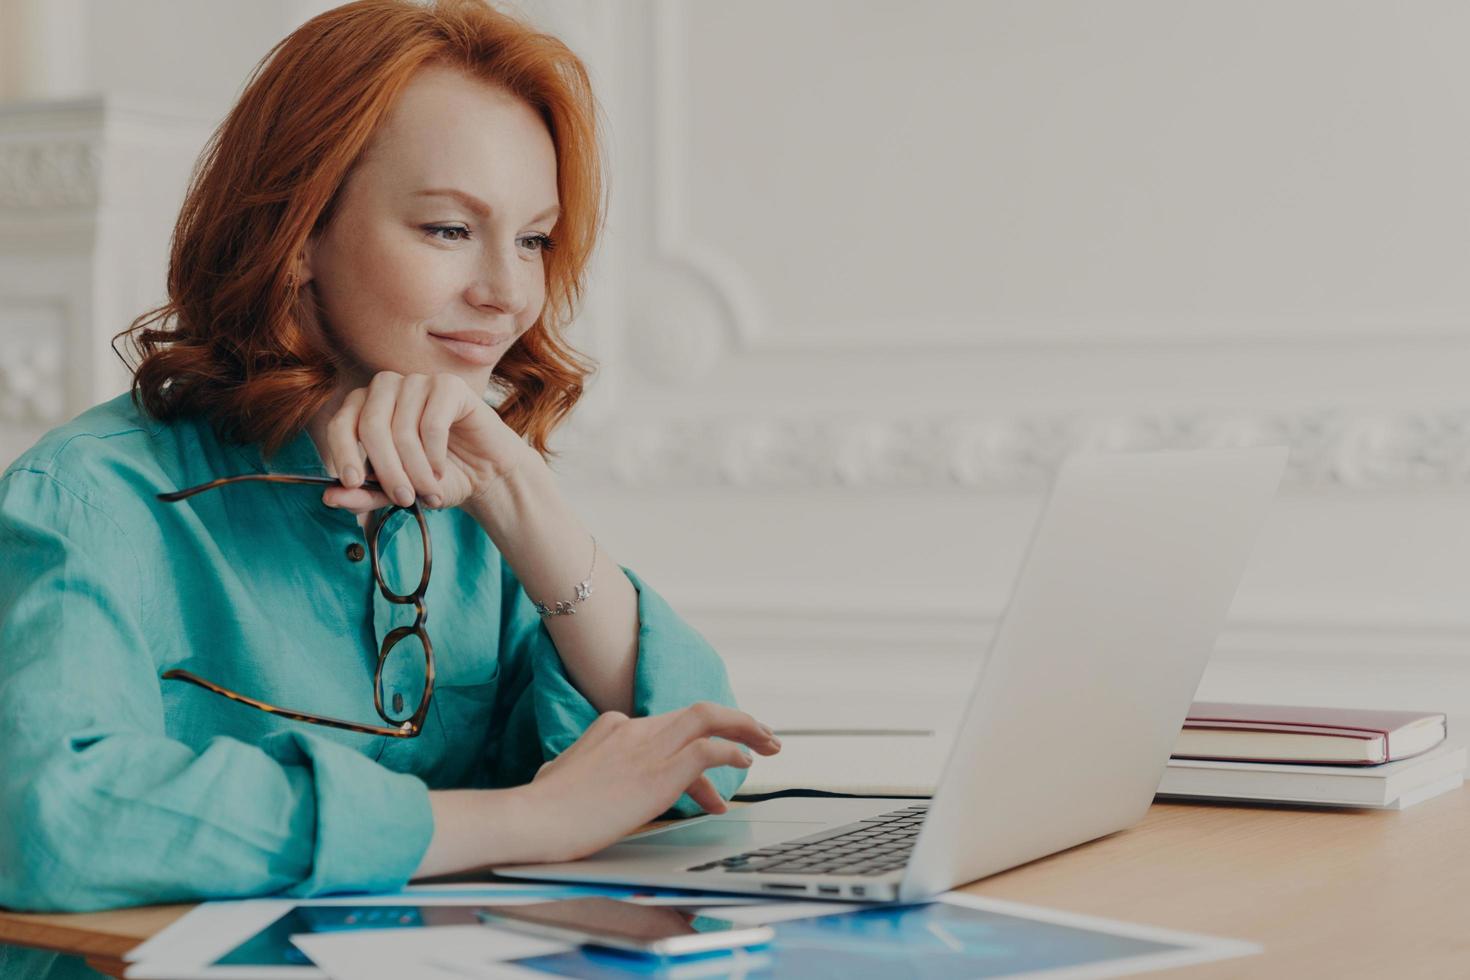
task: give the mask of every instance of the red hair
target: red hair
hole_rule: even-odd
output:
[[[547,457],[547,438],[580,398],[595,365],[565,343],[560,332],[574,315],[604,211],[596,106],[585,65],[559,39],[537,31],[479,0],[358,0],[314,17],[276,45],[256,66],[240,99],[213,135],[197,163],[171,240],[167,304],[143,314],[113,340],[128,336],[139,363],[133,369],[132,399],[159,420],[204,414],[228,440],[259,444],[268,458],[299,433],[332,396],[341,366],[324,337],[313,295],[290,281],[296,259],[309,237],[326,227],[353,167],[409,79],[426,64],[445,65],[505,89],[533,107],[545,122],[555,147],[561,212],[552,232],[558,246],[545,254],[546,305],[536,323],[502,357],[490,379],[503,396],[497,409],[504,421]]]

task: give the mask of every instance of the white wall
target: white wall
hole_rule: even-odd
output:
[[[610,121],[613,211],[590,305],[573,334],[605,367],[561,444],[564,482],[601,541],[654,584],[723,650],[749,702],[782,715],[811,710],[813,685],[839,677],[844,696],[815,699],[823,712],[875,716],[899,683],[919,714],[965,676],[1004,602],[1048,474],[1069,448],[1291,443],[1292,467],[1202,691],[1216,697],[1386,703],[1470,711],[1470,396],[1470,244],[1470,70],[1463,55],[1470,8],[1453,0],[1252,0],[1202,5],[1168,0],[845,3],[778,0],[529,0],[521,5],[588,57]],[[68,44],[85,52],[90,89],[159,105],[186,94],[212,124],[267,47],[321,4],[93,0]],[[0,194],[0,299],[26,248]],[[0,341],[43,321],[13,300],[0,308]],[[177,203],[158,191],[157,209],[170,220]]]
[[[623,338],[601,379],[607,404],[563,466],[591,523],[721,646],[746,690],[778,712],[871,717],[896,685],[940,702],[965,674],[1003,606],[1048,473],[1067,450],[1085,444],[1132,448],[1289,442],[1292,467],[1203,688],[1205,696],[1470,708],[1470,501],[1465,492],[1470,426],[1470,245],[1470,71],[1460,53],[1470,32],[1470,8],[1455,2],[1027,3],[651,2],[619,5],[595,40],[615,128],[615,250]],[[815,684],[780,694],[795,664],[847,694],[813,699]]]

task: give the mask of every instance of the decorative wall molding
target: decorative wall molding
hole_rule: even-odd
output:
[[[60,207],[93,206],[98,203],[98,187],[101,165],[99,150],[89,141],[70,138],[47,137],[0,142],[0,208],[37,209]]]
[[[781,354],[887,354],[912,351],[918,343],[927,354],[982,353],[1017,350],[1140,349],[1159,352],[1227,348],[1312,349],[1335,348],[1345,344],[1395,348],[1406,344],[1461,345],[1470,337],[1470,316],[1457,314],[1398,316],[1333,316],[1327,324],[1321,318],[1250,316],[1192,316],[1126,317],[1112,315],[1063,319],[1034,316],[1004,320],[985,317],[940,321],[935,320],[900,326],[891,321],[844,321],[838,330],[829,325],[796,323],[783,324],[779,330],[764,331],[746,346],[748,350]]]
[[[1158,350],[1251,344],[1287,345],[1353,343],[1462,342],[1470,335],[1470,321],[1461,310],[1355,315],[1268,314],[1130,317],[1107,315],[1072,318],[981,316],[971,319],[903,324],[845,321],[838,325],[780,320],[773,317],[758,285],[721,245],[695,234],[688,219],[690,194],[688,151],[691,79],[687,56],[690,6],[678,0],[652,0],[653,114],[651,139],[657,188],[649,205],[653,222],[653,263],[666,279],[671,273],[686,277],[704,292],[707,311],[694,311],[682,300],[663,310],[645,303],[629,321],[633,332],[648,331],[646,346],[653,346],[670,333],[670,325],[691,321],[701,330],[717,318],[732,350],[747,353],[846,353],[883,356],[920,349],[930,353],[979,352],[1020,348],[1082,348],[1142,345]],[[655,371],[649,371],[653,380],[665,380]]]
[[[215,121],[203,108],[185,100],[175,102],[114,95],[90,95],[86,97],[8,102],[0,106],[0,208],[26,212],[20,217],[35,218],[34,211],[64,207],[88,207],[119,204],[144,210],[155,206],[151,197],[143,193],[161,180],[178,183],[174,171],[183,168],[183,179]],[[169,206],[177,189],[170,187]]]
[[[693,239],[687,223],[687,166],[683,153],[689,111],[687,67],[684,58],[684,7],[676,0],[658,0],[652,9],[653,79],[653,153],[656,189],[650,204],[653,222],[653,253],[665,281],[673,273],[691,279],[694,287],[702,290],[712,306],[698,319],[702,324],[718,318],[731,345],[749,346],[765,332],[760,326],[765,320],[755,288],[738,264],[713,245]],[[657,341],[664,321],[649,318],[645,307],[629,323],[635,335],[646,323]]]
[[[986,649],[1009,599],[1002,590],[978,597],[956,592],[946,597],[930,591],[868,593],[860,590],[814,595],[798,605],[786,594],[760,594],[731,582],[726,588],[690,591],[671,586],[663,591],[665,598],[728,657],[808,658],[827,664],[829,657],[905,654],[974,658]],[[1338,608],[1307,610],[1292,601],[1268,605],[1247,600],[1229,617],[1216,644],[1216,656],[1291,660],[1326,656],[1344,662],[1380,663],[1427,657],[1462,663],[1470,662],[1470,614],[1407,608],[1366,612],[1346,597]]]
[[[111,348],[111,338],[142,312],[164,299],[169,236],[191,167],[209,134],[210,119],[189,103],[99,93],[75,98],[16,101],[0,105],[0,435],[7,446],[28,443],[37,427],[50,426],[126,389],[127,373]]]
[[[1103,417],[1078,413],[993,418],[945,416],[899,419],[848,417],[719,418],[625,423],[593,435],[569,454],[579,479],[628,487],[706,487],[806,489],[955,488],[1002,492],[1044,489],[1062,458],[1079,449],[1117,451],[1286,445],[1292,448],[1286,483],[1299,488],[1372,489],[1470,485],[1470,410],[1360,412],[1330,408],[1310,411],[1226,412],[1195,411]]]
[[[716,367],[728,346],[726,318],[704,282],[684,274],[674,265],[662,264],[641,278],[629,299],[629,322],[632,326],[627,339],[629,361],[645,377],[669,386],[688,384],[705,376]]]
[[[68,384],[64,375],[63,343],[70,327],[63,300],[32,300],[7,297],[0,312],[0,424],[56,423],[63,420]]]

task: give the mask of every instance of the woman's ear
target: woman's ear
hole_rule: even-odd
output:
[[[315,241],[315,237],[309,237],[295,263],[295,273],[302,286],[314,280],[314,273],[312,267],[312,257]]]

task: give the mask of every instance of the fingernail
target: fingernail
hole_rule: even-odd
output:
[[[360,478],[358,469],[355,466],[349,465],[342,472],[341,482],[349,486],[355,485]]]
[[[430,495],[424,499],[429,507],[437,509],[442,505],[442,498],[438,495]]]
[[[394,497],[398,504],[402,506],[409,506],[414,502],[415,498],[413,490],[407,486],[399,486],[394,493]]]

